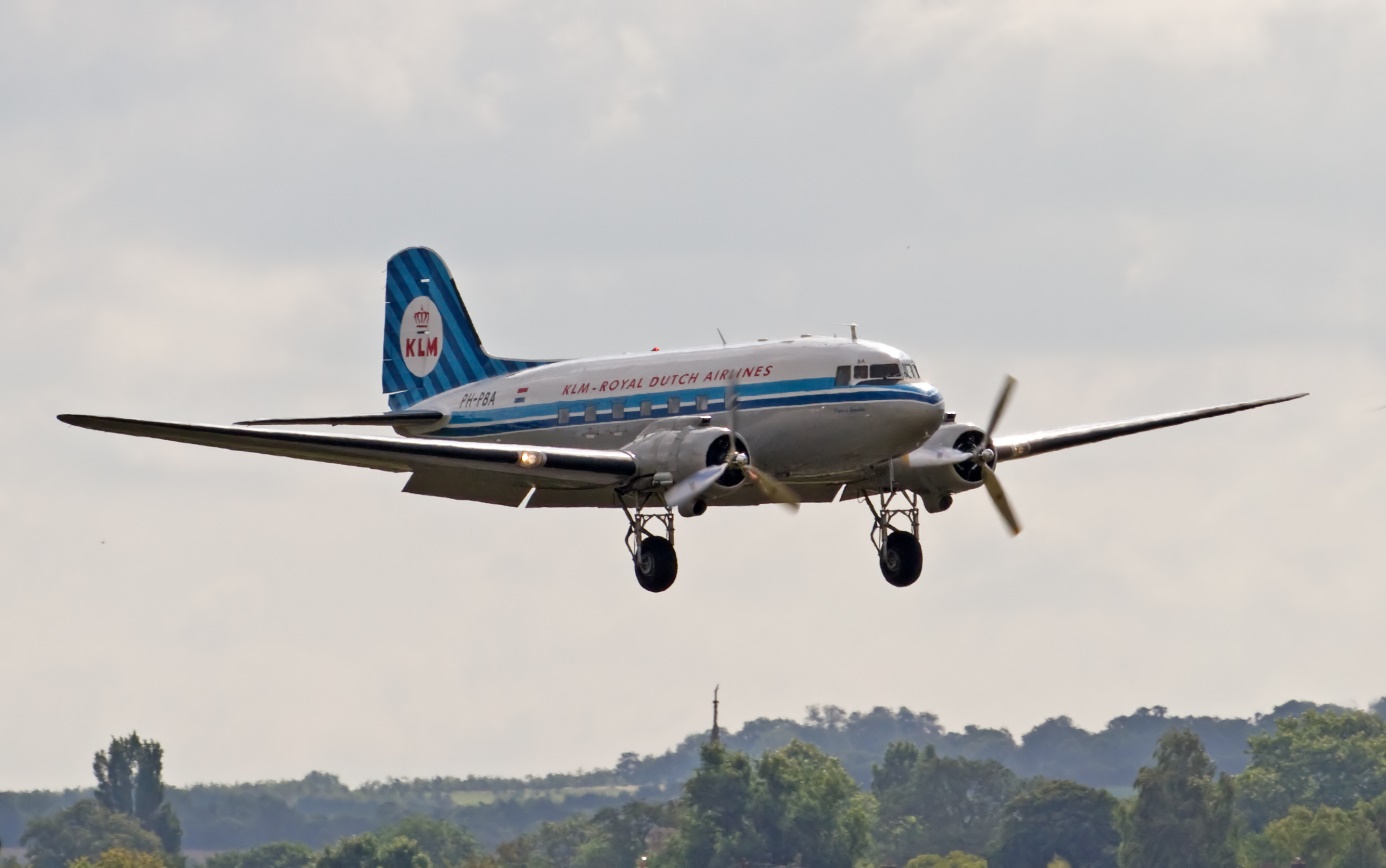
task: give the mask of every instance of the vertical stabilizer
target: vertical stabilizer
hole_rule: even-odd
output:
[[[470,383],[541,365],[549,362],[496,358],[486,353],[452,277],[442,259],[431,249],[413,246],[390,257],[387,268],[382,389],[388,396],[392,411],[407,408],[430,396]]]

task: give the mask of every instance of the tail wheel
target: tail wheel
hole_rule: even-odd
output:
[[[896,587],[906,587],[912,585],[920,576],[922,569],[922,551],[919,541],[913,534],[903,531],[893,531],[887,538],[881,553],[880,564],[881,571],[888,583]]]
[[[673,545],[665,538],[654,536],[643,536],[635,555],[634,562],[635,573],[640,586],[646,591],[658,593],[668,590],[675,581],[678,568],[677,558]]]

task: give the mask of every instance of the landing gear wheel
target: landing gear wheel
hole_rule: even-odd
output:
[[[663,592],[670,588],[675,580],[678,568],[677,558],[673,545],[666,539],[656,536],[645,536],[641,541],[634,557],[634,568],[638,582],[644,590],[655,593]]]
[[[881,571],[888,583],[896,587],[908,587],[918,579],[922,570],[922,550],[916,535],[903,531],[895,531],[890,533],[881,552],[880,563]]]

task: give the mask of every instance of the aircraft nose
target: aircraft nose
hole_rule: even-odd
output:
[[[911,384],[913,391],[917,393],[918,399],[914,402],[917,414],[930,436],[942,423],[946,413],[943,397],[937,389],[928,383]]]

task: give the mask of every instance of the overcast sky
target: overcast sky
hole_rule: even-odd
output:
[[[849,3],[49,3],[0,4],[0,399],[0,789],[86,785],[92,752],[131,728],[163,742],[173,783],[293,777],[321,768],[355,782],[388,776],[519,774],[611,765],[622,751],[659,752],[707,723],[710,692],[720,682],[727,720],[801,715],[806,704],[929,709],[954,729],[972,723],[1024,730],[1061,713],[1092,729],[1143,704],[1185,713],[1246,716],[1291,698],[1364,704],[1383,694],[1385,458],[1386,273],[1386,6],[1348,0],[878,0]],[[1012,541],[982,494],[924,522],[925,576],[908,591],[887,587],[874,562],[863,504],[725,510],[679,524],[680,581],[659,597],[635,585],[619,513],[515,510],[401,495],[398,475],[102,435],[57,424],[59,411],[212,422],[271,415],[378,412],[383,264],[395,250],[428,244],[449,262],[489,349],[510,356],[575,356],[809,332],[831,333],[858,321],[863,336],[906,348],[960,416],[983,420],[1004,373],[1021,381],[1003,430],[1011,433],[1311,390],[1308,400],[1006,465],[1001,473],[1026,532]]]

